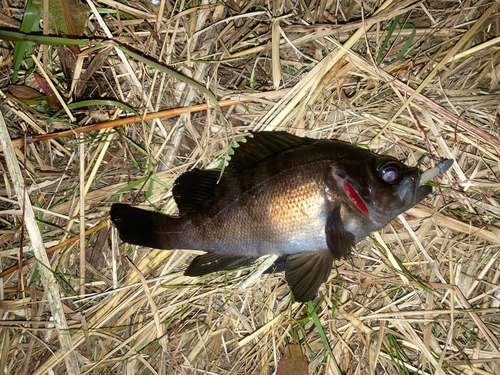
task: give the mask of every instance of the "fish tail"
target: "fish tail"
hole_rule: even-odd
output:
[[[120,238],[127,243],[159,249],[169,249],[176,248],[172,237],[168,235],[168,231],[175,229],[178,223],[179,219],[170,217],[160,213],[148,211],[133,207],[127,204],[113,204],[110,212],[111,220],[118,229]]]

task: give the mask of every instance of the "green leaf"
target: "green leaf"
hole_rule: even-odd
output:
[[[35,266],[35,267],[34,271],[33,271],[31,276],[28,282],[28,286],[31,286],[32,283],[35,282],[38,277],[39,273],[39,268],[37,263]]]
[[[90,13],[90,9],[88,5],[84,4],[77,0],[49,0],[49,27],[57,33],[61,33],[68,36],[73,36],[77,37],[83,35],[85,31],[85,26],[89,18]],[[33,0],[33,3],[40,13],[43,14],[43,0]]]
[[[151,179],[148,185],[148,188],[145,194],[145,199],[148,201],[152,194],[153,184],[154,186],[154,181],[152,180]]]
[[[44,226],[44,222],[43,224],[44,218],[44,213],[40,211],[37,214],[37,219],[39,231],[42,236],[43,236]],[[41,208],[41,205],[37,196],[33,196],[33,201],[36,206],[37,207]]]
[[[125,136],[124,137],[124,138],[126,141],[140,152],[146,156],[149,156],[148,152],[142,148],[142,147],[132,140]],[[138,164],[137,167],[139,167]],[[133,155],[132,156],[133,158]]]
[[[89,42],[85,40],[73,39],[50,36],[38,35],[32,35],[24,33],[17,32],[4,30],[0,30],[0,39],[8,41],[19,42],[23,42],[28,41],[36,44],[49,45],[82,45],[86,46],[89,45]],[[106,45],[110,43],[98,42],[94,42],[94,45]]]
[[[402,15],[398,15],[394,20],[390,27],[386,38],[377,57],[378,62],[381,63],[383,59],[383,55],[393,33],[398,25],[402,28],[413,28],[412,32],[406,41],[402,49],[397,57],[393,60],[389,62],[391,64],[401,59],[405,56],[411,45],[416,35],[416,29],[414,25],[410,23],[406,23],[402,25],[399,25],[399,21]]]
[[[311,316],[325,347],[330,355],[334,364],[335,367],[339,375],[342,374],[342,373],[334,356],[327,337],[321,324],[321,322],[316,312],[317,308],[319,307],[319,303],[321,303],[321,301],[319,302],[317,307],[315,309],[311,301],[310,300],[307,304],[308,309]]]
[[[125,104],[118,101],[105,99],[95,99],[91,100],[87,100],[75,102],[68,104],[67,107],[71,110],[80,108],[84,107],[95,106],[115,106],[131,112],[138,116],[139,116],[138,112],[131,107]],[[50,118],[47,121],[48,124],[56,120],[59,115],[65,110],[61,109]]]
[[[410,23],[406,23],[400,27],[403,28],[411,28],[413,29],[411,34],[410,35],[407,39],[402,49],[397,58],[393,60],[390,62],[391,64],[401,59],[405,56],[411,45],[416,35],[416,29],[414,25]]]
[[[165,183],[160,179],[154,175],[151,177],[152,181],[153,181],[159,184],[165,188],[166,190],[170,190],[172,187],[169,185]]]
[[[111,201],[116,198],[121,194],[127,192],[131,190],[135,187],[145,182],[147,177],[134,181],[118,191],[115,194],[111,196],[109,200]]]
[[[33,48],[34,43],[26,41],[22,41],[15,44],[13,55],[13,72],[12,83],[16,83],[18,75],[19,70],[23,59],[26,54],[27,57],[31,56],[31,52]],[[21,32],[29,33],[37,31],[39,26],[40,20],[40,14],[34,6],[31,0],[29,0],[26,6],[25,11],[20,29]],[[28,62],[28,69],[32,64],[31,59],[29,64]]]
[[[377,62],[381,63],[383,59],[383,55],[386,48],[395,29],[398,24],[401,17],[401,15],[398,15],[394,20],[389,29],[386,37],[377,57]]]

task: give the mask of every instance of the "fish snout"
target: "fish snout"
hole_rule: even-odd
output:
[[[398,187],[397,194],[400,200],[406,205],[412,206],[418,203],[428,195],[432,190],[430,186],[420,186],[421,180],[419,176],[414,175],[406,177],[403,181],[401,181]]]
[[[451,167],[454,162],[454,159],[445,159],[434,167],[426,171],[419,176],[411,175],[404,179],[398,186],[397,194],[401,201],[411,205],[415,205],[427,196],[432,190],[430,186],[425,185],[426,183],[439,174],[444,174]]]

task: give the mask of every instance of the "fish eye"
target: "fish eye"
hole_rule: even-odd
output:
[[[400,174],[400,168],[399,164],[393,161],[391,161],[384,164],[378,169],[379,177],[384,181],[390,184],[394,184],[398,179]]]

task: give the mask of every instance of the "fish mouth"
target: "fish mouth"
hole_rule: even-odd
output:
[[[344,180],[344,192],[345,190],[347,196],[351,201],[361,212],[367,216],[369,215],[369,212],[367,207],[365,203],[356,190],[347,180]]]
[[[426,183],[439,174],[443,174],[451,167],[454,162],[454,159],[446,159],[438,164],[434,167],[424,172],[421,176],[416,175],[409,176],[400,183],[397,192],[397,194],[402,202],[412,206],[418,203],[431,193],[432,189],[430,186],[425,185]]]
[[[397,195],[401,201],[406,205],[411,206],[415,205],[425,198],[429,194],[431,193],[432,189],[430,186],[425,185],[421,186],[421,180],[419,176],[409,176],[402,181],[401,182],[397,190]]]

